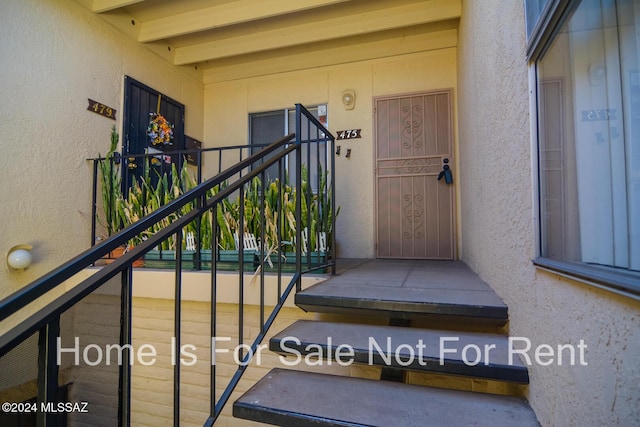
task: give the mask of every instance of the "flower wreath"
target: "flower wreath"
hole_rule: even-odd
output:
[[[172,144],[173,134],[173,125],[167,121],[165,117],[157,113],[150,112],[150,121],[147,130],[147,134],[149,137],[152,145],[168,145]]]

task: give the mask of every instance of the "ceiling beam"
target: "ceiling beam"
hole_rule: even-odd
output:
[[[262,1],[258,6],[255,0],[238,0],[233,2],[218,5],[152,20],[142,23],[138,42],[149,42],[222,27],[288,14],[345,2],[351,0],[270,0]]]
[[[250,30],[245,33],[207,42],[175,48],[174,64],[181,65],[211,60],[316,42],[388,30],[396,28],[459,18],[461,11],[460,1],[444,0],[429,0],[431,1],[406,4],[379,9],[374,8],[365,12],[337,16],[330,19],[319,19],[308,22],[294,21],[288,25],[284,23]]]
[[[144,1],[145,0],[93,0],[92,9],[93,13],[101,13],[113,10],[124,7]]]
[[[409,29],[400,29],[369,36],[358,36],[347,39],[335,40],[316,44],[313,49],[307,49],[307,46],[297,46],[274,52],[265,52],[249,56],[225,58],[208,64],[203,73],[203,83],[207,84],[315,68],[380,59],[388,57],[457,47],[457,23],[452,20],[434,25],[430,24]]]

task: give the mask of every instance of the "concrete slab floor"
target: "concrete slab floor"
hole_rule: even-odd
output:
[[[378,259],[337,259],[337,276],[331,276],[326,281],[308,288],[302,294],[371,300],[417,303],[430,303],[478,306],[507,307],[495,292],[461,261],[396,260]]]

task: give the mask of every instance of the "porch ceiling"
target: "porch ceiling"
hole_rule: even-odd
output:
[[[457,26],[461,11],[461,0],[179,0],[75,0],[140,43],[144,44],[174,64],[200,70],[206,83],[357,61],[455,46],[457,39]]]

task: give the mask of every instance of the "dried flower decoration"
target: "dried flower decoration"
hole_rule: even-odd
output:
[[[150,121],[147,130],[147,134],[149,137],[152,145],[171,145],[173,138],[173,125],[167,121],[165,117],[157,113],[149,113],[150,117]]]

